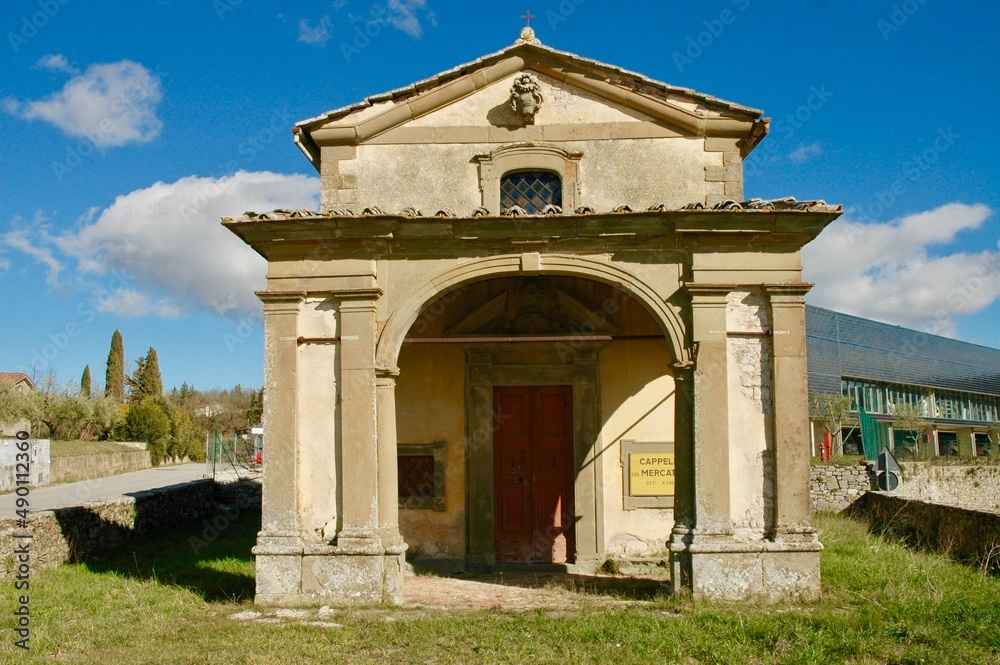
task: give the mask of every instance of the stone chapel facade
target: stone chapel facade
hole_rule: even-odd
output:
[[[811,524],[804,307],[800,249],[841,213],[820,201],[744,201],[741,162],[768,132],[761,112],[543,46],[527,28],[513,46],[421,82],[300,123],[293,129],[296,143],[322,176],[321,210],[250,213],[223,223],[268,260],[267,289],[259,293],[265,311],[265,424],[262,528],[255,548],[258,604],[401,601],[405,555],[451,558],[473,568],[541,564],[587,573],[606,561],[669,558],[673,587],[720,599],[811,597],[820,592],[819,543]]]

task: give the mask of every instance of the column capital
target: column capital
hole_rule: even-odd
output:
[[[764,285],[764,288],[767,293],[772,304],[784,304],[797,305],[804,304],[804,297],[810,291],[814,284],[810,283],[790,283],[788,284],[782,284]]]
[[[380,288],[376,287],[374,288],[368,288],[333,291],[326,293],[331,297],[343,302],[358,301],[374,301],[379,299],[385,292]]]
[[[307,295],[305,291],[278,291],[263,290],[254,292],[263,303],[265,311],[278,313],[283,311],[292,312],[297,311],[300,305],[304,302]]]
[[[399,375],[400,371],[398,367],[376,367],[375,370],[377,386],[384,387],[393,386]]]
[[[689,282],[682,284],[681,289],[690,295],[692,299],[692,304],[697,305],[713,305],[726,306],[728,296],[733,290],[738,290],[741,286],[734,284],[720,284],[696,282]]]

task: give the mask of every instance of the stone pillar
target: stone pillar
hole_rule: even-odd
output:
[[[976,449],[974,440],[975,436],[971,428],[957,428],[957,435],[958,455],[964,458],[976,457]]]
[[[674,523],[669,542],[671,577],[671,586],[674,594],[691,587],[691,564],[688,550],[695,521],[694,498],[695,494],[694,421],[693,362],[674,364],[675,400],[675,425],[674,430],[675,452],[675,476]]]
[[[697,347],[697,357],[693,375],[694,522],[693,538],[695,542],[731,536],[733,531],[731,522],[728,401],[728,357],[726,325],[727,297],[732,287],[690,284],[687,288],[692,297],[692,338]]]
[[[395,395],[396,378],[400,372],[397,368],[378,370],[376,379],[377,397],[379,512],[380,533],[382,542],[387,548],[400,547],[403,543],[399,528],[397,445]]]
[[[691,457],[686,466],[693,486],[690,492],[692,501],[688,511],[693,524],[685,535],[678,526],[672,540],[672,561],[682,584],[688,587],[695,598],[731,598],[740,592],[745,574],[729,550],[732,544],[733,527],[731,522],[728,360],[727,337],[727,296],[732,286],[688,284],[686,288],[691,297],[691,338],[697,350],[689,388],[684,388],[692,405],[688,427],[691,439]],[[686,543],[686,553],[679,552],[681,543]]]
[[[379,528],[379,485],[376,394],[375,350],[376,338],[376,300],[381,294],[381,290],[364,290],[336,294],[340,302],[341,354],[340,352],[342,460],[341,479],[343,514],[342,526],[337,537],[337,544],[343,551],[361,554],[382,554],[382,546]]]
[[[334,546],[309,549],[303,565],[303,593],[317,602],[329,599],[339,603],[402,602],[402,579],[405,547],[399,538],[396,514],[394,382],[385,382],[380,391],[375,365],[376,333],[376,302],[382,293],[378,288],[334,293],[339,305],[340,353],[338,367],[340,376],[341,416],[340,422],[341,464],[338,487],[342,508],[342,522]],[[383,515],[390,519],[386,525],[381,522]],[[383,504],[393,504],[391,510],[384,509]],[[380,415],[379,392],[383,407]],[[383,425],[388,431],[379,433]]]
[[[811,284],[788,284],[767,287],[770,299],[773,342],[772,407],[774,446],[774,511],[767,557],[763,562],[763,581],[771,597],[792,596],[805,599],[818,597],[820,590],[820,553],[822,549],[812,525],[810,486],[808,376],[804,296]]]
[[[807,284],[768,287],[771,306],[773,338],[773,377],[772,381],[774,446],[774,521],[771,534],[775,541],[815,542],[815,530],[812,526],[809,486],[810,482],[808,376],[806,349],[805,308],[804,296],[811,286]]]
[[[298,481],[297,392],[298,344],[298,317],[306,293],[261,291],[257,294],[264,304],[265,347],[264,352],[264,400],[263,421],[265,425],[263,457],[262,504],[262,527],[253,551],[256,556],[256,603],[267,605],[293,604],[301,592],[301,558],[303,550],[297,503]]]

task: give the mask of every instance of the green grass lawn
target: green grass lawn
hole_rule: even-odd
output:
[[[98,454],[122,452],[137,452],[137,448],[110,441],[52,440],[50,444],[50,457],[65,457]]]
[[[200,535],[203,527],[167,531],[105,559],[51,569],[31,581],[32,636],[30,654],[15,648],[10,610],[5,609],[0,620],[0,662],[93,663],[563,663],[915,663],[1000,663],[1000,581],[935,555],[916,553],[869,534],[863,526],[836,515],[817,516],[826,550],[823,554],[823,599],[815,604],[766,606],[698,603],[676,597],[611,607],[585,595],[576,609],[517,612],[378,608],[337,610],[320,620],[313,609],[308,619],[272,619],[273,623],[234,620],[232,615],[252,609],[254,568],[249,553],[259,526],[259,516],[245,513],[212,544],[195,553],[187,538]],[[15,593],[9,581],[0,593],[2,607],[14,608]],[[319,621],[337,625],[307,625]]]

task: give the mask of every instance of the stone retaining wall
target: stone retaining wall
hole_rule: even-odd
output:
[[[909,546],[941,552],[956,560],[966,562],[990,572],[1000,571],[1000,513],[972,510],[959,507],[909,500],[903,497],[884,493],[870,492],[850,510],[850,514],[863,519],[876,529],[901,540]]]
[[[51,482],[54,484],[106,477],[151,468],[150,453],[146,450],[128,451],[87,455],[56,457],[51,458]]]
[[[876,488],[873,468],[870,463],[864,465],[860,464],[846,465],[820,465],[811,467],[810,484],[810,499],[814,511],[830,511],[841,512],[866,493]]]
[[[925,462],[909,462],[901,465],[904,471],[901,485],[893,494],[907,498],[932,503],[952,505],[974,510],[1000,511],[1000,465],[944,465]]]
[[[0,569],[0,579],[13,577],[18,567],[12,555],[18,545],[29,543],[31,574],[66,562],[86,560],[89,556],[120,547],[136,534],[143,534],[160,528],[184,523],[206,514],[213,508],[217,486],[212,480],[199,480],[108,500],[90,502],[77,506],[30,513],[27,530],[19,525],[16,519],[0,520],[0,552],[5,558]],[[31,533],[31,540],[17,537],[26,533]]]

